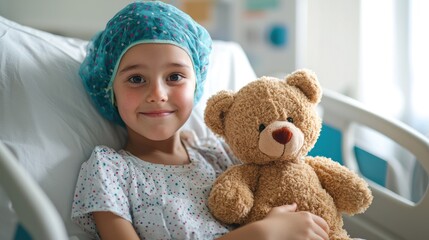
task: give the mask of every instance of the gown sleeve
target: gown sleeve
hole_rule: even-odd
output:
[[[97,234],[96,228],[92,213],[99,211],[109,211],[131,222],[130,205],[128,198],[128,192],[130,181],[130,176],[129,167],[123,157],[114,150],[108,147],[102,146],[97,146],[93,151],[91,157],[87,161],[82,164],[76,186],[73,200],[71,217],[72,221],[76,223],[86,231],[92,234]]]

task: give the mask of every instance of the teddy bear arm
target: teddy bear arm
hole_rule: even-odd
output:
[[[339,211],[344,212],[351,215],[364,212],[372,202],[373,197],[370,189],[364,179],[363,179],[349,169],[330,159],[325,157],[306,157],[305,161],[313,168],[319,179],[323,188],[331,195]]]
[[[238,165],[230,168],[216,179],[209,196],[208,203],[209,208],[214,216],[221,221],[228,224],[242,224],[253,206],[253,193],[258,177],[258,168],[253,165]]]

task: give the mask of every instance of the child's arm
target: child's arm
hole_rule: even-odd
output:
[[[102,240],[115,240],[119,239],[136,240],[140,240],[132,225],[130,222],[110,212],[93,212],[93,216],[96,224],[97,229]]]
[[[285,240],[296,239],[320,239],[327,240],[329,239],[328,234],[329,228],[326,222],[321,218],[308,212],[295,212],[296,208],[296,204],[292,205],[287,205],[273,208],[265,218],[259,221],[257,221],[241,227],[228,233],[217,240],[240,239],[244,239],[248,240],[255,239],[259,240],[264,239],[276,240],[279,239]]]

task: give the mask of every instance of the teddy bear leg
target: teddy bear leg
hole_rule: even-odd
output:
[[[271,206],[259,202],[255,202],[254,206],[253,207],[248,215],[247,219],[245,221],[246,224],[249,223],[263,219],[269,212],[272,208]]]
[[[344,229],[340,228],[341,229],[331,230],[330,233],[329,240],[350,240],[352,239]]]
[[[248,214],[253,205],[253,195],[248,188],[243,187],[233,186],[230,181],[226,181],[221,184],[215,184],[213,187],[208,200],[208,205],[211,212],[217,219],[225,223],[230,224],[241,224]]]

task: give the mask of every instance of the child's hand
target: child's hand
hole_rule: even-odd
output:
[[[295,212],[297,207],[295,203],[292,205],[286,205],[273,208],[264,219],[260,223],[265,232],[266,239],[320,239],[328,240],[329,227],[324,219],[309,212]]]
[[[250,239],[261,240],[265,239],[274,240],[321,240],[319,239],[329,240],[328,231],[329,233],[329,227],[324,219],[309,212],[296,212],[297,207],[294,203],[293,205],[286,205],[273,208],[264,219],[243,226],[226,234],[217,240],[242,239],[252,240]]]

